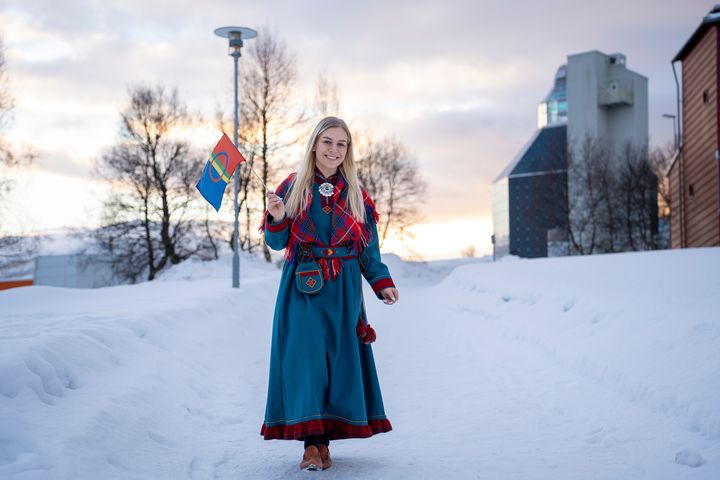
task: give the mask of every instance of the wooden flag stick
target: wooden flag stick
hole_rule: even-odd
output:
[[[267,192],[268,189],[265,183],[259,175],[250,167],[251,171],[258,179],[261,183]]]
[[[265,190],[265,192],[269,191],[268,187],[267,186],[260,176],[252,169],[248,163],[249,168],[250,168],[252,173],[256,176],[263,186]],[[282,199],[280,196],[279,198],[282,200]]]

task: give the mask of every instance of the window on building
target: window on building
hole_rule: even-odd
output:
[[[705,104],[709,103],[710,99],[710,95],[709,90],[707,90],[707,89],[703,91],[703,103]]]

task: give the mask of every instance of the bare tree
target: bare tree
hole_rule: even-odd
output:
[[[318,112],[319,116],[323,117],[340,115],[340,105],[341,105],[339,88],[336,83],[331,82],[327,77],[325,73],[319,73],[317,81],[315,99],[315,106]]]
[[[278,175],[285,163],[285,155],[291,147],[298,145],[307,135],[307,118],[303,110],[298,110],[294,100],[294,89],[296,81],[296,59],[288,49],[284,41],[267,28],[261,28],[258,37],[249,44],[241,72],[240,79],[238,144],[247,161],[247,166],[243,166],[239,172],[241,184],[239,201],[244,211],[245,229],[240,247],[251,252],[255,246],[261,246],[266,260],[270,261],[270,251],[265,243],[254,240],[252,233],[257,223],[250,220],[264,213],[267,205],[263,188],[251,172],[252,167],[268,186],[276,183]],[[219,117],[223,130],[232,138],[232,124],[225,120],[225,115],[221,113]]]
[[[608,253],[617,251],[619,215],[617,197],[618,172],[612,164],[613,159],[607,145],[603,141],[599,146],[597,155],[592,157],[590,174],[595,178],[594,182],[597,187],[598,198],[599,202],[596,212],[599,217],[597,222],[600,226],[598,238],[600,251]]]
[[[36,238],[20,235],[6,235],[7,227],[3,225],[2,216],[7,214],[4,200],[13,187],[13,183],[10,177],[10,172],[23,161],[27,164],[33,162],[34,154],[29,151],[24,155],[17,154],[4,134],[11,123],[14,100],[9,88],[5,55],[4,41],[0,35],[0,223],[0,269],[9,275],[20,274],[26,274],[31,258],[36,254],[38,245]]]
[[[669,168],[676,153],[673,143],[669,143],[664,146],[658,146],[652,149],[649,157],[650,167],[657,178],[658,200],[658,234],[656,242],[656,248],[665,249],[670,247],[670,217],[671,213],[670,206],[670,195]]]
[[[0,170],[0,196],[0,200],[8,193],[12,185],[6,174],[7,170],[17,165],[19,160],[17,155],[14,154],[6,137],[5,132],[10,125],[14,104],[14,100],[10,92],[8,81],[6,64],[4,43],[2,37],[0,37]]]
[[[649,154],[646,148],[626,144],[620,156],[621,164],[618,170],[619,174],[618,193],[617,197],[624,205],[622,219],[625,225],[623,238],[625,250],[646,250],[662,248],[666,247],[659,235],[658,204],[663,200],[660,194],[661,184],[666,181],[664,167],[653,163],[659,160],[665,161],[666,159]]]
[[[206,258],[213,257],[205,240],[201,222],[190,220],[193,203],[197,198],[194,186],[204,158],[193,154],[184,136],[197,119],[193,117],[179,99],[176,89],[169,93],[162,86],[150,87],[136,86],[129,89],[129,103],[121,113],[122,124],[118,142],[103,155],[97,165],[98,174],[114,186],[113,192],[103,205],[103,227],[97,230],[94,236],[100,250],[110,255],[116,275],[134,282],[144,276],[152,281],[159,272],[171,264],[176,264],[194,255]]]
[[[376,204],[378,211],[382,213],[378,227],[381,247],[389,232],[394,230],[398,235],[407,253],[414,254],[410,246],[405,244],[405,240],[414,238],[408,228],[417,223],[421,218],[419,206],[426,188],[425,182],[421,178],[416,162],[408,153],[404,146],[394,138],[375,139],[370,136],[356,135],[354,139],[358,165],[358,174],[362,183]],[[338,116],[341,110],[341,101],[339,87],[322,72],[318,77],[316,88],[315,105],[320,116]]]
[[[643,250],[659,248],[657,236],[658,226],[657,216],[658,178],[654,171],[647,149],[626,143],[617,152],[603,139],[587,137],[577,149],[571,149],[568,174],[568,198],[569,214],[568,235],[573,253],[585,254]]]
[[[598,247],[601,234],[601,220],[602,200],[601,189],[596,172],[601,171],[608,162],[607,152],[599,140],[589,136],[584,138],[578,148],[568,148],[568,182],[567,199],[569,220],[568,225],[568,237],[572,253],[583,255],[594,253]],[[568,144],[572,146],[572,139],[568,138]]]
[[[358,149],[358,175],[362,184],[375,203],[380,216],[378,231],[381,247],[391,230],[402,231],[421,220],[420,205],[427,186],[420,175],[416,161],[402,144],[394,138],[385,138],[378,140],[369,138],[360,142]]]
[[[219,257],[221,247],[219,243],[220,239],[225,238],[230,227],[222,222],[211,220],[210,216],[211,212],[210,205],[204,205],[204,216],[201,223],[204,234],[204,238],[205,248],[202,249],[207,251],[208,259],[217,260]]]

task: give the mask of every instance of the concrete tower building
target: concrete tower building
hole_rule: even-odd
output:
[[[608,145],[620,148],[629,143],[638,148],[647,148],[648,136],[648,82],[647,78],[626,68],[626,56],[619,53],[607,55],[597,51],[592,51],[568,56],[567,68],[568,140],[577,144],[588,137],[606,141]]]

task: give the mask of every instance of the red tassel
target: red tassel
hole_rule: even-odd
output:
[[[356,331],[358,338],[363,339],[366,335],[366,329],[365,324],[362,319],[361,317],[358,321],[356,328]]]
[[[337,278],[338,277],[341,270],[342,266],[343,263],[341,259],[337,258],[332,258],[331,261],[331,265],[332,269],[331,271],[333,280]]]
[[[366,328],[366,332],[365,339],[363,339],[363,343],[368,344],[375,342],[376,338],[377,338],[375,330],[372,328],[370,324],[367,324]]]
[[[371,325],[364,322],[361,317],[358,322],[356,328],[356,332],[359,339],[365,344],[369,344],[375,342],[376,338],[377,338],[375,330],[371,326]]]
[[[326,258],[319,258],[317,261],[323,272],[323,278],[327,281],[329,281],[330,275],[328,264]]]

